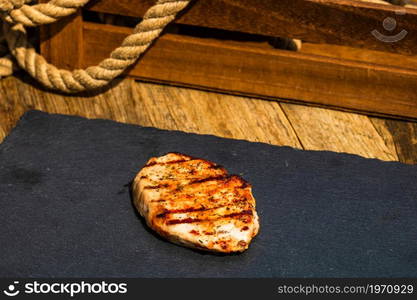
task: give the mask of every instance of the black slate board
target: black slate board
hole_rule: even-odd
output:
[[[417,277],[417,167],[362,158],[354,155],[296,150],[288,147],[279,147],[263,144],[128,125],[102,120],[92,120],[33,111],[24,115],[18,125],[0,146],[0,277],[276,277]],[[163,240],[149,231],[132,206],[129,183],[149,157],[164,154],[171,150],[211,160],[223,165],[232,173],[240,174],[253,184],[261,222],[261,231],[247,252],[239,255],[212,255],[180,247]]]

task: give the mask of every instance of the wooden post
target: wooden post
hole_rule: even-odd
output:
[[[49,63],[51,63],[60,68],[71,70],[75,68],[81,68],[83,60],[83,23],[81,11],[79,11],[74,15],[66,18],[52,24],[40,27],[40,32],[41,40],[40,49],[41,53]]]

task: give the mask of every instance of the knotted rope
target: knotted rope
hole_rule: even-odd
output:
[[[133,64],[161,33],[166,26],[174,19],[176,15],[186,7],[192,0],[158,0],[145,14],[142,20],[134,29],[132,34],[125,38],[121,45],[112,52],[109,57],[96,66],[88,67],[87,69],[70,71],[58,68],[48,63],[41,55],[37,54],[34,48],[28,40],[25,26],[37,26],[52,23],[63,17],[73,14],[79,8],[86,4],[89,0],[51,0],[50,2],[33,5],[26,5],[32,0],[0,0],[0,11],[3,22],[3,37],[0,36],[0,60],[0,77],[10,75],[15,67],[11,58],[15,58],[19,66],[44,85],[51,89],[69,93],[79,92],[104,86],[120,74],[128,67]],[[10,54],[8,54],[5,48],[6,43]]]

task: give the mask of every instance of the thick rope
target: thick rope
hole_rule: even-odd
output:
[[[0,79],[7,76],[12,75],[14,70],[15,70],[17,65],[15,61],[10,53],[7,45],[7,41],[5,39],[3,34],[2,33],[2,28],[0,28]],[[0,24],[1,26],[1,21]]]
[[[25,28],[22,23],[14,24],[7,22],[3,22],[3,31],[10,51],[17,61],[20,67],[27,71],[30,75],[47,87],[51,89],[58,90],[69,93],[80,92],[89,89],[94,89],[104,86],[120,74],[137,60],[142,53],[145,52],[152,43],[161,33],[164,28],[175,18],[176,14],[185,8],[192,0],[158,0],[156,4],[149,9],[145,14],[142,21],[136,26],[132,34],[125,38],[121,46],[115,49],[110,55],[110,57],[102,61],[99,65],[90,67],[84,70],[76,70],[72,72],[67,70],[59,69],[52,65],[47,63],[43,57],[36,53],[35,49],[28,41]],[[20,5],[21,10],[25,5]],[[33,21],[35,18],[29,18]]]
[[[21,24],[28,27],[32,27],[51,23],[55,22],[61,18],[71,15],[76,12],[77,9],[85,5],[90,0],[52,0],[47,3],[41,3],[33,5],[29,5],[23,4],[8,11],[7,15],[4,18],[5,21],[13,24]],[[21,1],[30,2],[33,0],[7,0],[4,2],[23,2]],[[0,4],[0,11],[2,10]]]
[[[0,12],[8,14],[9,13],[13,10],[15,9],[19,9],[21,7],[26,3],[28,3],[32,1],[33,0],[0,0]]]
[[[72,14],[80,7],[87,3],[90,0],[53,0],[47,3],[43,3],[30,6],[25,4],[34,1],[32,0],[0,0],[0,12],[4,15],[3,19],[10,23],[17,23],[31,27],[52,23],[62,18]],[[0,21],[0,78],[11,75],[18,67],[12,55],[3,51],[4,47],[7,47],[2,30],[2,26]]]

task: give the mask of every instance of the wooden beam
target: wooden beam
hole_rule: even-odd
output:
[[[198,0],[176,22],[184,24],[229,30],[278,37],[290,37],[318,43],[325,43],[358,47],[407,54],[417,54],[417,9],[350,0],[212,0],[208,1]],[[126,16],[141,17],[145,12],[155,1],[151,0],[94,0],[86,8],[95,11]],[[384,42],[378,39],[371,33],[377,29],[381,34],[390,37],[400,34],[404,29],[408,35],[396,42]],[[396,29],[390,32],[383,28],[383,21],[388,17],[394,18],[397,23]]]
[[[136,65],[129,70],[129,75],[146,80],[163,82],[231,93],[275,99],[279,98],[302,101],[314,104],[331,106],[374,114],[406,118],[417,118],[417,71],[412,69],[385,66],[376,64],[327,57],[316,55],[250,46],[241,43],[183,36],[165,33]],[[95,64],[104,58],[132,31],[128,28],[84,22],[84,40],[83,67]]]

